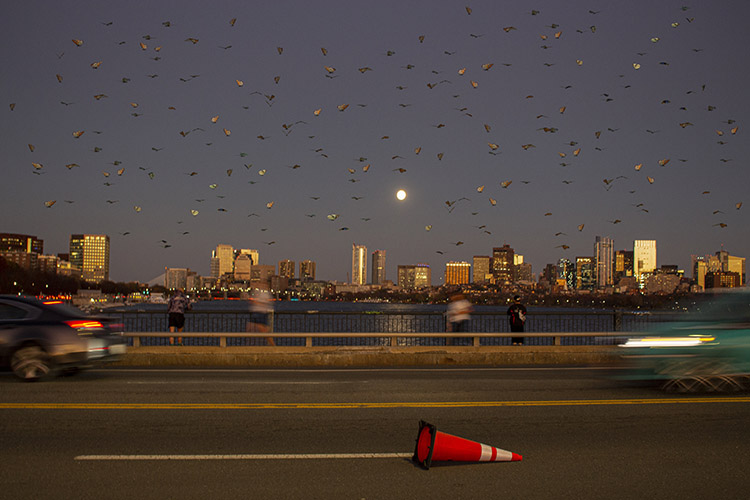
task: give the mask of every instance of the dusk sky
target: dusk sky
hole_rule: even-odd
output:
[[[70,233],[109,234],[111,241],[110,280],[149,281],[169,267],[187,267],[207,276],[211,251],[220,243],[259,250],[261,265],[285,259],[316,261],[318,279],[347,280],[353,243],[387,251],[387,278],[395,281],[397,264],[429,263],[435,284],[441,284],[445,262],[491,254],[492,248],[507,243],[539,272],[557,259],[592,255],[596,235],[613,238],[615,250],[631,249],[635,239],[656,239],[658,265],[677,264],[689,274],[690,255],[727,250],[733,255],[750,258],[747,116],[750,109],[746,22],[750,15],[748,1],[468,1],[326,1],[218,2],[192,1],[66,2],[4,2],[0,19],[2,69],[0,231],[35,235],[44,240],[45,254],[67,252]],[[403,202],[395,198],[398,188],[409,193]]]

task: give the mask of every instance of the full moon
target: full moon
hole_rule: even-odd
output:
[[[407,194],[403,189],[397,191],[396,196],[398,200],[402,201],[406,198]]]

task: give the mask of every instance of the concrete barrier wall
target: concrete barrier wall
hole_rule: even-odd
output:
[[[157,347],[131,347],[125,355],[110,366],[143,367],[258,367],[296,368],[405,367],[452,366],[565,365],[613,365],[619,361],[619,351],[613,346],[559,346],[449,347],[329,347],[307,348],[283,347],[234,347],[230,349],[216,347],[161,346]]]

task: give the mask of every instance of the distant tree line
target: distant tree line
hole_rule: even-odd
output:
[[[4,294],[45,295],[71,295],[82,289],[98,289],[107,294],[122,294],[126,295],[144,290],[148,286],[135,282],[124,283],[120,282],[104,281],[100,283],[90,283],[76,277],[60,275],[56,273],[42,272],[38,270],[28,270],[13,262],[9,262],[0,255],[0,293]],[[151,291],[160,291],[157,287],[153,287]]]

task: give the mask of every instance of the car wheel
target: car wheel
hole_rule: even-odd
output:
[[[15,351],[11,359],[11,368],[14,374],[19,378],[25,381],[37,381],[49,374],[51,370],[51,364],[48,355],[38,346],[25,346]]]

